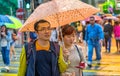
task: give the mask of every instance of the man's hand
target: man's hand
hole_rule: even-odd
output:
[[[103,40],[101,40],[103,39],[99,40],[100,45],[102,46]]]

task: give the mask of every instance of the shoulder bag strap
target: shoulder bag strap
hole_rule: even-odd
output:
[[[77,45],[75,45],[76,48],[80,58],[80,63],[82,60],[82,58],[79,50]]]
[[[82,61],[82,57],[77,45],[75,45],[76,48],[80,58],[80,63]],[[83,70],[82,72],[82,76],[83,76]],[[80,73],[80,68],[79,71]]]

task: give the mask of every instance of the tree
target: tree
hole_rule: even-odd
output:
[[[1,11],[0,9],[0,14],[7,15],[14,15],[15,17],[16,11],[18,7],[17,4],[18,6],[18,2],[17,1],[19,0],[0,0],[0,4],[1,6],[0,7]]]
[[[103,11],[104,13],[108,13],[109,9],[108,11],[109,6],[112,6],[114,13],[117,14],[119,13],[119,10],[116,10],[116,5],[115,0],[111,0],[108,2],[106,1],[103,5]]]

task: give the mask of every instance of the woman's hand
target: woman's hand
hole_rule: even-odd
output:
[[[69,61],[68,60],[70,54],[69,50],[63,47],[63,56],[65,61]]]
[[[5,32],[1,32],[1,35],[5,37],[6,36]]]

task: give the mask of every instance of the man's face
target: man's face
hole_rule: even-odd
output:
[[[39,22],[38,27],[36,32],[38,36],[38,40],[39,39],[46,41],[49,41],[51,33],[51,31],[50,24],[46,22],[44,23],[40,23]]]
[[[93,24],[95,23],[95,19],[94,18],[90,18],[90,23]]]

